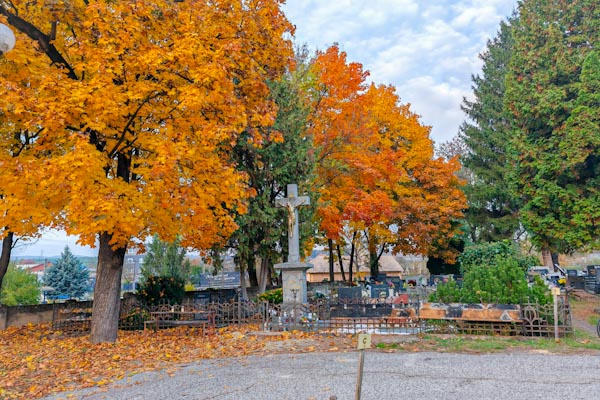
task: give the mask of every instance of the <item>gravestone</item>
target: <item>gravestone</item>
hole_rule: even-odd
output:
[[[348,299],[361,298],[362,296],[362,288],[360,287],[340,287],[342,288],[338,288],[338,299]]]
[[[307,303],[307,287],[306,270],[313,268],[311,263],[300,262],[299,251],[299,236],[298,213],[298,207],[310,205],[310,199],[306,196],[302,196],[298,197],[297,190],[297,185],[290,183],[287,187],[287,197],[285,198],[276,200],[276,206],[286,208],[288,212],[288,261],[283,263],[275,264],[274,269],[281,270],[283,294],[283,303]]]
[[[371,285],[371,298],[387,298],[388,296],[388,286],[386,285]]]

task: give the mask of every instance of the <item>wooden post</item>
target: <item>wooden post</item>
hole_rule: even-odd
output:
[[[358,339],[359,359],[358,375],[357,379],[355,400],[360,400],[361,396],[362,386],[362,382],[364,366],[364,354],[365,348],[370,348],[371,344],[371,334],[359,334]]]

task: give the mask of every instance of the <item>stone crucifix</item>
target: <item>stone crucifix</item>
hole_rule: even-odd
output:
[[[309,198],[305,196],[298,197],[297,184],[289,184],[287,187],[287,197],[282,199],[276,199],[276,207],[285,207],[288,212],[288,261],[274,265],[274,268],[281,271],[283,295],[283,304],[292,304],[307,303],[307,284],[306,271],[312,267],[310,263],[300,262],[299,241],[298,210],[299,206],[308,206],[310,202]]]
[[[298,207],[310,205],[310,198],[307,196],[302,196],[298,197],[297,184],[287,184],[287,197],[282,199],[276,199],[276,207],[285,207],[288,212],[288,262],[300,262],[299,247],[299,235],[298,212]]]

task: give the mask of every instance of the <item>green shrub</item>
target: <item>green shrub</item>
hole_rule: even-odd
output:
[[[463,275],[472,267],[481,266],[495,266],[498,260],[503,260],[510,259],[514,260],[521,269],[525,272],[531,266],[539,265],[539,258],[527,255],[522,255],[515,243],[505,240],[500,242],[482,243],[470,246],[468,246],[458,258]]]
[[[155,276],[151,276],[146,279],[139,287],[137,292],[138,298],[145,302],[149,306],[151,306],[165,303],[174,304],[182,304],[185,293],[185,283],[183,279],[184,278]]]
[[[527,302],[535,302],[546,305],[550,300],[549,289],[541,280],[537,280],[530,288],[525,273],[515,258],[507,258],[503,259],[497,258],[493,266],[472,266],[465,272],[463,283],[460,289],[453,280],[446,284],[438,284],[436,292],[429,299],[435,302],[452,303],[454,302],[465,303],[521,304]]]
[[[267,291],[257,296],[257,300],[262,301],[268,301],[269,303],[276,304],[281,304],[283,301],[283,289],[281,288],[277,288],[279,289],[275,289]]]

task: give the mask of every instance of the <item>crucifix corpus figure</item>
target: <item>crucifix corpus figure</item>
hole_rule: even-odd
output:
[[[307,196],[302,196],[298,197],[297,184],[287,184],[287,197],[282,199],[276,199],[276,207],[285,207],[288,212],[288,262],[297,262],[300,260],[299,253],[299,236],[298,213],[298,207],[310,205],[310,198]]]

